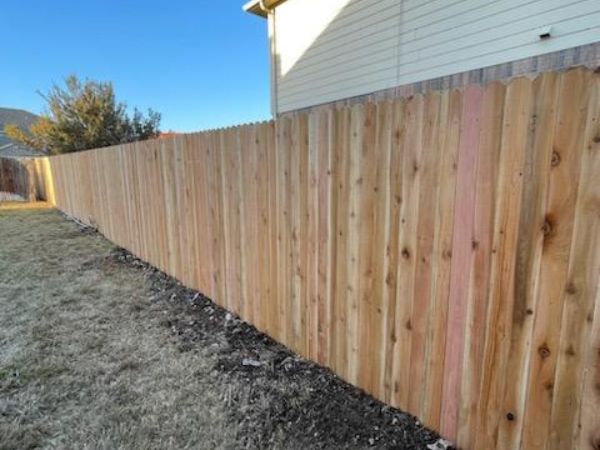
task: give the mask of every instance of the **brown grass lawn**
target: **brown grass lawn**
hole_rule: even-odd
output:
[[[82,229],[56,211],[39,205],[22,207],[0,204],[0,449],[102,449],[375,448],[424,449],[438,437],[417,423],[413,418],[376,401],[337,379],[329,372],[300,359],[202,297],[112,245],[99,234]],[[257,364],[244,365],[244,358]]]

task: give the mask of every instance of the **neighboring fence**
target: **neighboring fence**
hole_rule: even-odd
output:
[[[6,192],[19,195],[25,199],[31,201],[46,199],[48,196],[46,182],[44,175],[47,164],[47,158],[16,158],[0,157],[0,192]]]
[[[58,208],[98,228],[110,239],[205,294],[301,354],[332,368],[336,373],[383,400],[412,413],[466,449],[598,449],[600,398],[600,76],[585,69],[546,74],[533,81],[526,78],[400,100],[298,115],[271,122],[144,142],[49,158]]]

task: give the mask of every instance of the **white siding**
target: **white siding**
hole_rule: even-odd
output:
[[[503,63],[600,41],[600,0],[288,0],[276,8],[274,16],[275,42],[275,74],[277,112],[283,112],[365,94],[392,87]],[[552,33],[551,39],[540,40],[539,31],[550,25]]]

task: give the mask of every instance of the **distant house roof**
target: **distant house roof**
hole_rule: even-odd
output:
[[[267,18],[267,11],[276,6],[284,2],[286,0],[249,0],[243,7],[244,11],[263,17]]]
[[[41,152],[21,144],[12,142],[0,144],[0,157],[31,157],[46,156]]]
[[[26,157],[45,156],[45,152],[41,152],[12,139],[5,135],[4,131],[5,125],[10,124],[15,125],[24,131],[28,130],[30,126],[39,120],[39,116],[28,111],[12,108],[0,107],[0,157]]]

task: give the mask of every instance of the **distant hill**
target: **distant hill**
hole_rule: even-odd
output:
[[[35,122],[39,119],[39,116],[24,110],[7,108],[0,107],[0,156],[36,156],[42,154],[37,151],[12,140],[5,136],[4,131],[5,124],[15,124],[25,131]]]

